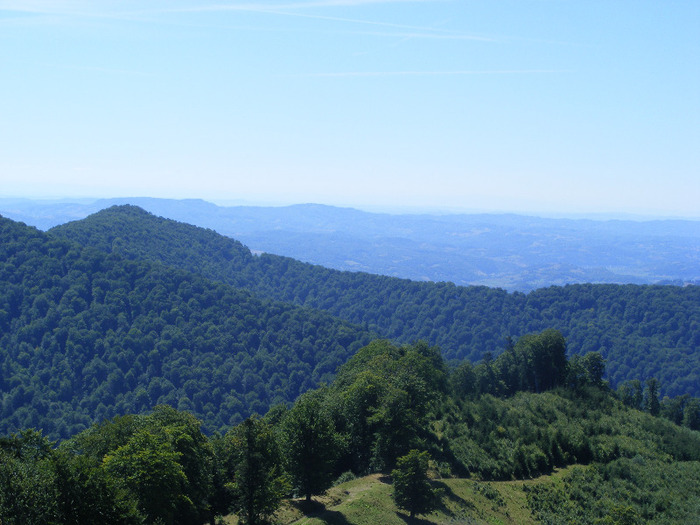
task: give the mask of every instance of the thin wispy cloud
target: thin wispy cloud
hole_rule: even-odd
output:
[[[376,32],[375,36],[394,36],[405,39],[418,38],[438,38],[462,40],[493,41],[498,40],[489,36],[466,34],[461,32],[441,28],[411,25],[384,21],[347,17],[342,17],[319,13],[309,13],[311,9],[329,9],[339,7],[358,7],[381,4],[433,3],[445,0],[325,0],[279,3],[255,2],[224,4],[165,6],[161,8],[150,5],[146,8],[142,8],[142,4],[130,3],[101,3],[81,1],[58,1],[38,0],[25,2],[16,0],[0,0],[0,13],[4,12],[87,18],[144,20],[154,22],[160,21],[156,17],[163,15],[227,12],[256,13],[277,16],[311,19],[347,24],[379,27],[410,31],[412,33],[389,34]]]
[[[441,2],[445,0],[315,0],[317,1],[299,2],[291,2],[274,4],[262,2],[257,2],[238,4],[215,4],[191,7],[187,10],[208,11],[237,10],[259,9],[278,10],[291,10],[321,8],[344,7],[356,7],[368,5],[379,4],[420,3],[432,3]]]
[[[63,1],[59,0],[55,1],[41,0],[34,1],[30,0],[0,0],[0,13],[5,12],[33,14],[72,15],[84,15],[100,13],[104,13],[112,11],[104,4],[100,6],[96,3],[92,3],[83,1]]]
[[[497,42],[498,40],[494,38],[474,35],[462,34],[438,34],[426,32],[390,32],[368,31],[335,31],[336,34],[349,34],[388,37],[402,38],[401,42],[413,39],[425,39],[448,40],[464,40],[488,42]]]
[[[277,4],[273,5],[262,3],[255,3],[231,5],[201,6],[167,10],[172,13],[181,12],[212,12],[237,11],[252,12],[285,16],[323,20],[346,23],[367,25],[419,31],[449,34],[460,34],[456,32],[439,28],[401,24],[381,21],[334,16],[325,14],[315,14],[300,12],[296,10],[317,7],[358,6],[367,4],[388,3],[407,3],[415,0],[342,0],[332,1],[294,3],[290,4]],[[485,37],[461,35],[470,38],[485,38]],[[422,0],[426,2],[435,0]]]
[[[37,22],[42,23],[48,20],[56,23],[67,20],[86,19],[131,20],[140,15],[134,11],[128,11],[120,7],[112,7],[107,3],[76,1],[33,1],[0,0],[0,22],[10,20],[23,20],[27,22]]]
[[[139,2],[98,2],[82,0],[0,0],[0,12],[18,12],[40,14],[89,15],[100,15],[105,16],[109,14],[118,15],[128,13],[187,12],[255,11],[305,10],[310,9],[341,7],[358,7],[367,5],[380,4],[422,3],[439,2],[444,0],[323,0],[274,3],[264,2],[224,3],[201,5],[181,3],[181,7],[174,7],[170,1],[162,7],[154,7],[153,1],[144,8],[144,4]]]
[[[82,71],[90,73],[96,73],[112,75],[119,75],[141,77],[151,77],[155,75],[153,73],[135,70],[95,66],[90,66],[49,63],[40,63],[39,65],[43,67],[55,69],[75,71]]]
[[[362,72],[340,72],[318,73],[311,73],[291,76],[316,77],[387,77],[410,76],[464,76],[471,75],[475,76],[482,75],[524,75],[572,73],[572,70],[527,69],[521,70],[514,69],[512,70],[463,70],[441,71],[384,71],[372,72],[368,71]]]

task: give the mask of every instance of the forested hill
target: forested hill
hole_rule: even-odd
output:
[[[207,523],[270,524],[435,524],[476,523],[614,525],[649,524],[660,525],[697,524],[700,506],[700,399],[684,399],[684,406],[659,400],[650,381],[642,405],[625,395],[617,397],[601,379],[604,363],[597,352],[566,359],[564,338],[553,329],[521,338],[493,362],[448,369],[437,348],[421,343],[398,346],[379,339],[362,348],[342,366],[332,384],[305,393],[290,407],[276,406],[263,417],[250,417],[224,434],[205,435],[193,414],[162,405],[145,414],[121,416],[97,423],[55,447],[34,429],[10,436],[0,436],[0,518],[3,524],[200,525]]]
[[[67,437],[104,418],[131,412],[139,413],[163,402],[201,416],[208,431],[227,428],[252,412],[265,413],[273,403],[290,402],[322,381],[328,382],[341,364],[372,338],[366,331],[322,312],[263,299],[229,285],[213,282],[199,275],[151,261],[128,260],[120,254],[101,251],[0,217],[0,434],[31,427],[41,428],[51,437]]]
[[[49,232],[109,251],[120,253],[133,260],[147,259],[182,268],[253,292],[266,297],[324,310],[353,323],[359,323],[385,336],[404,343],[421,339],[440,346],[446,358],[479,360],[488,352],[497,353],[506,346],[508,338],[552,328],[560,330],[567,339],[570,353],[600,352],[607,360],[608,377],[614,385],[630,379],[659,378],[663,395],[700,394],[700,288],[695,286],[573,285],[540,289],[526,294],[481,287],[460,287],[450,283],[417,282],[356,272],[336,271],[273,255],[254,256],[241,244],[212,231],[156,217],[134,206],[120,206],[107,209],[85,219],[54,228]]]

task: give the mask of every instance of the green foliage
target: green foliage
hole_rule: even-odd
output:
[[[164,437],[141,429],[126,444],[104,457],[104,468],[109,475],[121,481],[127,490],[134,494],[144,515],[151,521],[159,520],[168,525],[175,523],[175,513],[186,479],[182,468],[178,461],[180,457]]]
[[[55,471],[52,464],[50,443],[37,432],[29,430],[23,432],[18,436],[3,439],[0,443],[0,520],[3,524],[48,523],[54,522],[60,517],[58,505],[59,496]]]
[[[477,393],[478,386],[476,381],[477,377],[472,364],[468,361],[465,361],[460,364],[449,375],[450,390],[453,396],[460,399],[472,396]]]
[[[254,256],[243,246],[212,231],[158,218],[132,206],[108,208],[86,219],[55,228],[52,232],[110,251],[119,252],[135,260],[146,259],[158,261],[246,289],[262,296],[326,311],[348,321],[365,325],[384,337],[406,344],[420,339],[441,347],[447,359],[478,361],[488,352],[494,352],[504,347],[508,339],[552,328],[560,331],[567,341],[569,354],[600,353],[607,363],[607,378],[614,387],[627,380],[652,377],[659,379],[663,395],[677,396],[687,393],[700,398],[700,355],[695,351],[700,344],[700,286],[579,285],[553,286],[524,294],[483,287],[463,287],[448,283],[418,282],[357,272],[340,272],[269,254]]]
[[[420,452],[414,449],[404,456],[397,459],[395,468],[392,472],[393,498],[397,506],[402,509],[407,510],[412,518],[417,514],[426,514],[436,508],[438,501],[438,496],[431,486],[427,474],[429,455],[426,451]]]
[[[337,458],[340,443],[333,421],[322,405],[322,391],[306,393],[300,397],[282,421],[282,439],[286,457],[287,467],[294,488],[299,495],[303,495],[309,502],[312,495],[321,494],[331,485],[335,472],[335,462]]]
[[[659,392],[659,382],[654,378],[649,378],[646,383],[646,389],[644,398],[645,408],[649,413],[655,416],[659,415],[660,411]]]
[[[605,368],[605,361],[599,352],[590,352],[583,356],[575,355],[571,357],[568,362],[566,383],[568,387],[577,390],[589,385],[600,387],[604,384],[603,379]]]
[[[696,483],[700,461],[700,433],[677,424],[697,413],[696,398],[663,399],[659,416],[625,406],[604,383],[598,383],[600,358],[579,362],[574,381],[571,363],[564,363],[563,384],[537,394],[537,381],[521,381],[526,390],[498,397],[491,394],[453,395],[461,379],[449,378],[438,352],[423,343],[399,347],[381,339],[362,348],[339,372],[334,384],[303,394],[290,409],[278,404],[265,418],[252,417],[223,436],[204,437],[196,417],[167,406],[158,406],[151,414],[121,416],[94,425],[57,447],[35,430],[0,439],[0,514],[4,523],[72,523],[133,524],[156,521],[176,525],[200,525],[234,509],[247,524],[268,522],[282,495],[291,488],[308,499],[329,487],[334,479],[393,467],[398,505],[414,513],[428,512],[428,493],[424,475],[428,452],[442,475],[470,475],[480,479],[509,480],[539,476],[573,464],[583,465],[553,483],[529,482],[528,505],[543,523],[682,523],[699,514],[700,500]],[[560,337],[554,332],[530,335],[487,365],[503,389],[500,369],[512,371],[514,377],[531,377],[542,365],[536,354],[561,355]],[[484,482],[474,487],[496,507],[505,506],[497,491]],[[527,363],[521,368],[501,367],[501,363]],[[470,377],[467,368],[458,377]]]
[[[445,472],[495,479],[529,478],[574,463],[591,465],[558,486],[531,493],[532,508],[552,522],[549,509],[564,508],[574,521],[592,493],[600,502],[592,517],[600,523],[658,519],[671,523],[697,514],[698,496],[690,488],[669,504],[659,486],[676,487],[659,473],[667,466],[691,480],[700,457],[700,402],[697,397],[698,333],[698,288],[589,286],[550,288],[525,295],[439,283],[417,283],[320,269],[274,256],[255,257],[236,243],[209,232],[153,218],[134,208],[114,209],[61,230],[96,250],[0,218],[0,432],[42,427],[50,438],[75,436],[56,449],[41,433],[27,432],[0,440],[0,514],[3,523],[90,523],[92,511],[106,524],[160,520],[172,524],[201,524],[233,506],[251,523],[267,519],[284,487],[284,467],[297,493],[309,499],[327,488],[343,471],[358,474],[394,468],[413,449],[427,450]],[[440,352],[426,341],[404,346],[384,340],[369,342],[369,332],[314,310],[272,302],[270,296],[327,310],[406,342],[418,338],[443,343],[447,357],[484,357],[479,364],[461,363],[449,373]],[[194,414],[206,421],[205,431],[230,428],[252,412],[262,412],[275,407],[263,420],[254,418],[225,436],[206,439]],[[332,378],[340,366],[334,383],[313,392],[308,389]],[[245,286],[269,298],[263,300],[230,285]],[[619,385],[616,398],[603,379],[606,366],[610,383]],[[276,437],[282,440],[283,457],[276,460]],[[176,269],[162,263],[184,266],[207,277]],[[305,391],[290,410],[284,406]],[[644,485],[645,474],[659,484]],[[489,353],[505,345],[500,356]]]
[[[209,499],[213,489],[213,474],[214,462],[212,446],[201,430],[201,422],[189,413],[176,410],[168,406],[161,405],[156,407],[151,415],[146,419],[152,427],[163,429],[166,437],[173,449],[179,456],[179,463],[186,478],[186,482],[182,495],[178,500],[176,509],[177,523],[203,523],[209,516]]]
[[[510,395],[520,391],[541,392],[563,385],[571,375],[573,370],[575,377],[573,381],[577,387],[595,382],[600,385],[600,379],[589,379],[585,363],[592,360],[587,356],[574,362],[574,367],[570,372],[566,355],[566,342],[559,331],[548,329],[539,334],[529,334],[520,338],[515,345],[509,345],[506,350],[493,361],[489,355],[472,370],[461,364],[457,377],[452,381],[453,391],[472,395],[477,394]]]
[[[682,425],[693,430],[700,430],[700,399],[696,398],[688,399],[683,410]]]
[[[336,486],[346,482],[351,481],[357,478],[357,476],[351,471],[347,471],[343,473],[333,482],[333,486]]]
[[[445,394],[447,387],[447,372],[439,352],[423,343],[398,347],[385,340],[378,340],[363,348],[340,369],[335,384],[327,391],[327,402],[340,433],[344,436],[345,449],[340,465],[359,473],[393,468],[396,458],[424,444],[425,429],[429,426],[429,420]]]
[[[87,428],[91,423],[127,413],[142,413],[161,403],[194,413],[205,422],[206,431],[226,430],[254,411],[262,413],[275,403],[290,403],[301,393],[330,379],[338,366],[370,339],[367,332],[319,312],[259,299],[249,293],[153,262],[131,261],[118,254],[109,254],[53,237],[5,219],[0,219],[0,351],[0,434],[30,427],[42,428],[51,438],[66,438]]]
[[[134,525],[142,523],[142,518],[136,508],[136,504],[101,467],[101,465],[87,458],[54,450],[50,442],[38,432],[27,430],[18,435],[0,439],[0,522],[10,525],[47,523],[66,524]]]
[[[86,524],[105,525],[125,525],[142,523],[142,517],[138,511],[135,499],[131,498],[129,492],[121,489],[120,482],[109,475],[101,465],[86,457],[57,452],[55,462],[56,477],[60,493],[58,503],[62,518],[61,523],[68,525],[82,525]]]
[[[538,395],[522,391],[511,398],[498,398],[488,395],[459,402],[459,409],[446,407],[442,428],[444,457],[452,462],[456,472],[472,473],[487,479],[503,479],[526,478],[550,472],[555,468],[576,463],[608,462],[617,458],[640,456],[655,460],[700,461],[700,434],[677,426],[670,422],[638,411],[625,408],[614,399],[611,392],[593,387],[579,391],[559,389]]]
[[[137,416],[127,415],[95,425],[61,445],[61,450],[99,465],[114,482],[127,492],[143,514],[151,520],[159,519],[165,523],[180,524],[202,523],[210,518],[214,486],[214,452],[211,444],[201,431],[199,421],[190,414],[177,411],[167,406],[157,406],[151,414]]]
[[[227,434],[226,439],[230,442],[231,460],[233,467],[233,476],[228,486],[233,494],[233,507],[247,525],[255,525],[268,523],[270,518],[279,507],[282,497],[287,494],[291,487],[286,475],[282,468],[282,457],[276,435],[273,430],[265,421],[254,416],[247,419]]]
[[[640,410],[643,408],[643,391],[641,381],[638,379],[631,379],[633,380],[626,381],[620,385],[617,390],[618,398],[628,407]]]
[[[207,280],[211,279],[246,288],[262,296],[322,309],[401,341],[424,340],[442,345],[445,357],[478,359],[505,346],[512,360],[500,369],[477,365],[473,384],[468,375],[451,383],[466,395],[487,391],[501,396],[526,387],[536,391],[547,387],[548,376],[516,374],[529,353],[507,347],[508,338],[555,327],[567,340],[567,353],[601,357],[611,384],[654,376],[659,380],[659,395],[697,395],[700,337],[698,288],[585,285],[546,288],[526,295],[476,287],[464,288],[445,283],[420,283],[356,273],[336,272],[273,256],[254,256],[241,245],[210,231],[156,218],[134,207],[119,207],[59,228],[48,235],[2,218],[0,225],[0,349],[0,433],[36,426],[53,438],[66,438],[97,422],[119,414],[144,412],[159,403],[195,413],[204,423],[206,432],[226,430],[253,412],[264,413],[272,405],[291,402],[301,393],[332,378],[336,369],[370,339],[367,332],[316,311],[260,300],[249,293]],[[595,362],[582,359],[565,381],[597,382]],[[84,244],[68,243],[61,234]],[[496,371],[504,382],[493,381]]]
[[[700,462],[671,463],[655,460],[647,460],[637,456],[632,458],[620,458],[606,464],[590,468],[576,468],[559,483],[545,483],[534,486],[527,491],[528,504],[537,518],[544,524],[576,523],[583,525],[633,524],[650,523],[665,525],[680,523],[690,523],[700,515],[700,485],[690,480],[697,480],[700,475]]]

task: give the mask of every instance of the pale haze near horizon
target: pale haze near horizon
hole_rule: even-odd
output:
[[[0,197],[54,198],[143,196],[271,203],[315,202],[342,206],[562,213],[616,213],[700,217],[700,2],[575,2],[562,0],[482,1],[325,0],[288,2],[92,1],[0,1]]]

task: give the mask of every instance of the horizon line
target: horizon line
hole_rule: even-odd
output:
[[[297,201],[265,200],[250,197],[234,198],[183,197],[157,197],[145,195],[116,196],[112,197],[95,196],[7,196],[0,195],[0,203],[11,201],[22,201],[63,204],[91,204],[106,200],[126,200],[189,201],[200,201],[220,207],[266,207],[275,208],[311,205],[350,209],[372,213],[396,215],[513,215],[538,218],[606,221],[613,220],[644,222],[672,220],[680,220],[694,222],[700,221],[700,215],[682,215],[656,211],[649,212],[612,210],[585,211],[537,210],[501,208],[478,208],[470,206],[401,204],[393,203],[332,203],[302,199]]]

